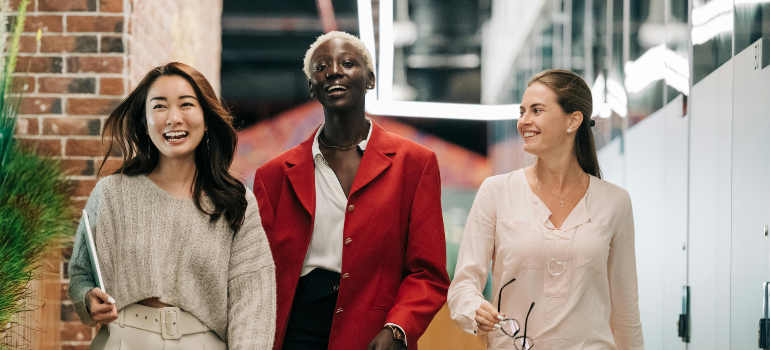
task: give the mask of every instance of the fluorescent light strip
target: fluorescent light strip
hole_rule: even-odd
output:
[[[514,120],[518,119],[520,113],[518,104],[504,105],[484,105],[426,102],[404,101],[367,101],[366,109],[369,114],[376,115],[384,115],[398,117],[432,118],[451,119],[478,120],[485,120],[489,121],[498,120]]]
[[[693,27],[695,27],[703,25],[715,18],[725,13],[729,13],[732,14],[733,10],[733,0],[713,0],[699,7],[694,7],[692,11],[692,21]]]
[[[723,33],[727,33],[733,31],[734,27],[733,19],[733,15],[732,11],[727,13],[724,13],[699,26],[693,26],[691,36],[692,45],[697,45],[705,43],[711,39]]]
[[[367,114],[400,117],[453,119],[472,120],[517,120],[519,115],[519,104],[498,105],[464,104],[408,101],[392,101],[394,48],[393,41],[393,5],[392,0],[380,0],[380,39],[379,66],[375,62],[377,82],[375,90],[367,94],[365,104]],[[375,57],[377,53],[375,42],[371,0],[357,0],[359,20],[359,31],[361,40]]]

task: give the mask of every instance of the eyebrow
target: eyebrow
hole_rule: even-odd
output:
[[[167,101],[167,99],[166,97],[158,96],[159,97],[154,97],[150,99],[150,101],[157,100]],[[195,99],[197,102],[197,98],[195,96],[187,95],[182,95],[184,96],[180,96],[179,99],[190,98]]]

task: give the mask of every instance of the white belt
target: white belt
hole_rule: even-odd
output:
[[[118,324],[122,327],[126,326],[156,333],[160,333],[164,340],[170,340],[179,339],[184,335],[205,332],[211,330],[191,313],[184,311],[177,307],[154,308],[138,304],[130,304],[123,308],[118,313]]]

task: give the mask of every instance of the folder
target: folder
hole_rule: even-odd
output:
[[[99,288],[106,293],[104,286],[103,278],[101,272],[93,235],[91,231],[90,225],[87,213],[85,209],[83,211],[83,216],[86,229],[87,237],[87,246],[92,268],[94,275],[94,280]]]

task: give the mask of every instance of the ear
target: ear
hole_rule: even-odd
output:
[[[371,87],[372,90],[376,85],[376,78],[374,72],[369,71],[368,74],[367,84],[367,88]]]
[[[312,84],[311,80],[308,80],[308,85],[310,93],[310,97],[312,98],[315,98],[312,86]]]
[[[576,132],[583,121],[584,116],[583,116],[582,112],[578,111],[575,111],[568,116],[568,128]]]

